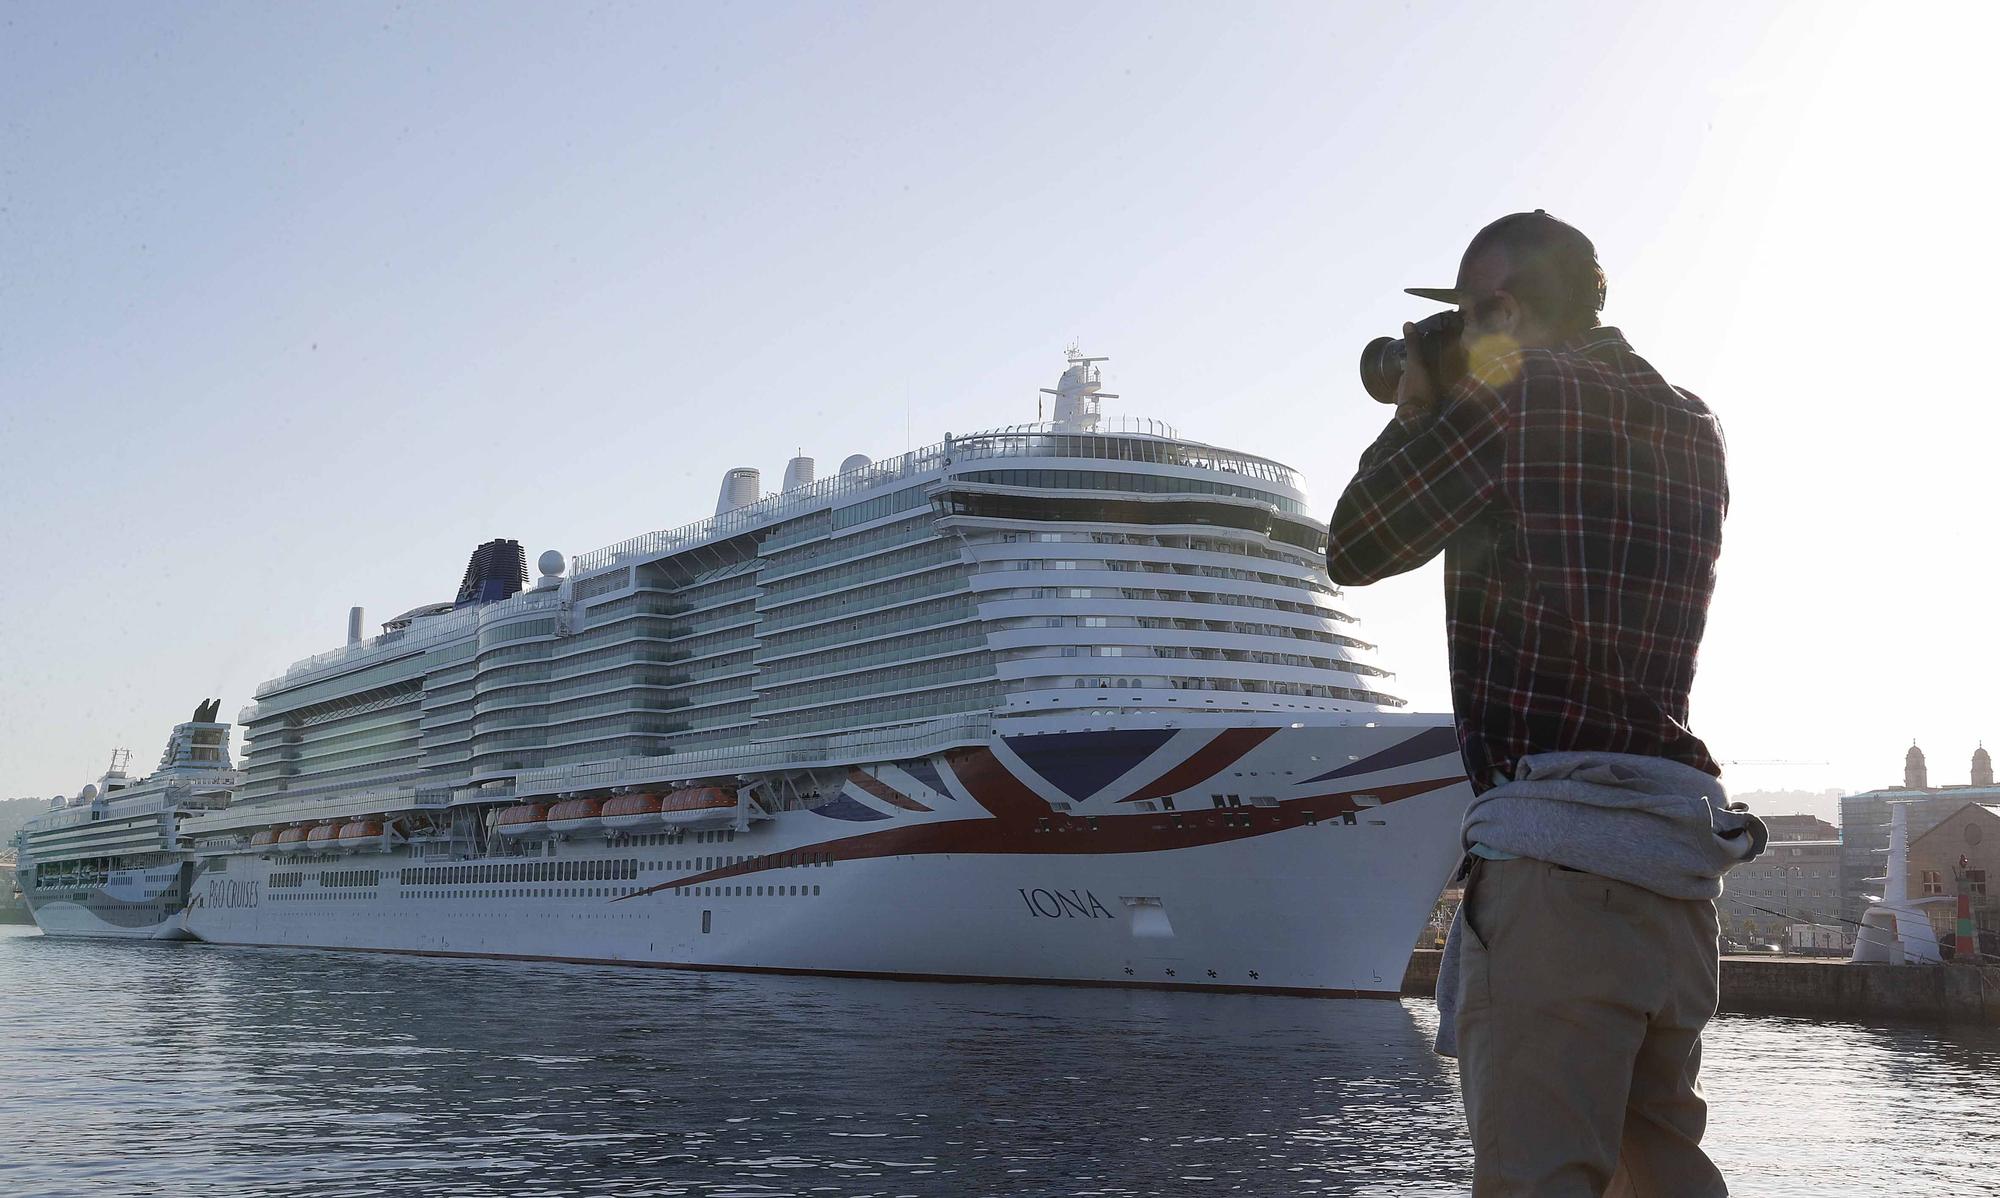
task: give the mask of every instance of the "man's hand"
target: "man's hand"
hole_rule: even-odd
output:
[[[1438,401],[1437,386],[1419,352],[1415,324],[1406,322],[1403,327],[1403,336],[1406,349],[1405,361],[1396,396],[1396,421],[1406,426],[1413,426],[1426,420],[1435,412]]]

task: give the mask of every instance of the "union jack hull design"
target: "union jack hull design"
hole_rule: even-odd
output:
[[[403,849],[357,851],[317,865],[238,857],[225,888],[197,881],[187,925],[200,939],[221,942],[903,978],[1024,981],[1344,995],[1396,994],[1413,944],[1457,855],[1457,828],[1469,797],[1450,728],[1434,716],[1318,716],[1287,723],[1021,731],[924,757],[856,764],[810,801],[726,828],[632,836],[609,833],[554,839],[519,861],[420,862]],[[320,873],[369,882],[343,891],[317,883]]]

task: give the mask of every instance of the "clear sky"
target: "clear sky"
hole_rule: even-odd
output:
[[[1399,288],[1447,284],[1470,233],[1503,212],[1544,206],[1592,235],[1611,280],[1606,316],[1672,379],[1709,399],[1729,433],[1734,500],[1693,719],[1721,759],[1810,763],[1730,767],[1737,788],[1886,785],[1913,736],[1930,751],[1933,781],[1962,781],[1977,737],[2000,738],[1992,627],[1995,416],[1984,293],[1994,276],[1992,7],[1723,4],[393,5],[20,4],[0,8],[0,760],[0,795],[74,792],[123,744],[149,769],[170,726],[211,695],[231,714],[291,661],[340,644],[348,605],[366,604],[372,622],[452,593],[471,547],[497,535],[572,554],[707,514],[725,466],[758,465],[772,482],[795,449],[832,465],[1032,416],[1070,338],[1105,356],[1114,408],[1301,467],[1323,515],[1386,415],[1354,381],[1360,345],[1431,308]],[[1351,593],[1405,695],[1421,708],[1447,707],[1438,567]]]

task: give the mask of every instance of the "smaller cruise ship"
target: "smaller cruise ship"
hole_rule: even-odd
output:
[[[187,939],[186,904],[194,866],[180,843],[182,819],[190,814],[225,809],[242,778],[229,757],[230,723],[217,721],[219,699],[199,704],[191,719],[174,727],[157,772],[136,781],[125,772],[129,751],[116,751],[106,773],[72,797],[56,797],[47,813],[29,822],[16,835],[16,883],[37,925],[48,935],[137,939]]]

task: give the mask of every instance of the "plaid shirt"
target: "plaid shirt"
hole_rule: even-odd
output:
[[[1688,697],[1713,585],[1728,494],[1721,429],[1702,401],[1669,385],[1613,328],[1596,328],[1552,349],[1518,350],[1450,390],[1434,416],[1409,425],[1395,420],[1363,455],[1331,521],[1326,563],[1335,582],[1360,586],[1408,571],[1444,552],[1450,670],[1457,731],[1465,764],[1476,791],[1491,786],[1496,768],[1510,776],[1522,756],[1549,751],[1607,751],[1665,757],[1720,775],[1719,765],[1688,727]]]

